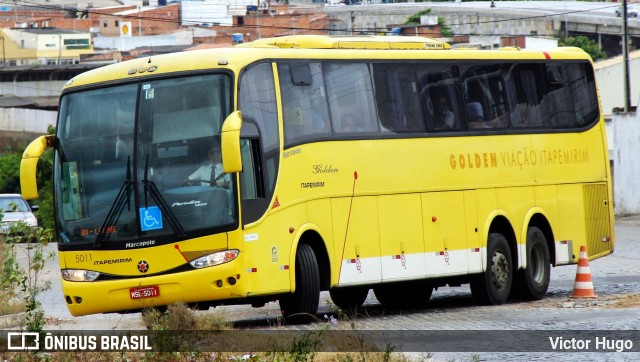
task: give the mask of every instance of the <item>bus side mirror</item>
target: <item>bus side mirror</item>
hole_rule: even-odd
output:
[[[39,159],[47,148],[53,147],[55,135],[47,135],[38,137],[28,145],[23,154],[20,166],[20,174],[21,192],[24,199],[29,200],[38,198],[38,193],[36,176],[37,164]]]
[[[221,136],[222,156],[223,165],[225,173],[236,173],[242,171],[242,166],[240,144],[240,133],[242,125],[242,115],[240,111],[233,111],[226,119],[223,124]]]

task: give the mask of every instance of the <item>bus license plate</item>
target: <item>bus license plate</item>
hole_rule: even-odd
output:
[[[157,286],[148,286],[144,287],[130,288],[130,298],[133,299],[137,299],[154,297],[159,296],[159,287]]]

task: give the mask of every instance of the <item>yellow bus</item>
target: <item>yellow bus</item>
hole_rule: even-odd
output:
[[[361,307],[371,289],[382,305],[419,305],[427,303],[435,287],[469,284],[473,297],[481,304],[502,304],[509,298],[541,299],[547,293],[551,267],[578,263],[580,246],[587,246],[591,260],[614,251],[612,192],[605,131],[590,56],[576,47],[529,51],[512,48],[489,51],[451,48],[447,43],[423,37],[337,37],[302,35],[257,40],[233,47],[145,57],[88,71],[68,81],[60,98],[57,134],[38,138],[26,149],[21,166],[22,193],[28,199],[36,198],[35,165],[45,148],[54,147],[54,184],[58,247],[65,303],[73,315],[129,311],[181,302],[202,308],[234,304],[262,305],[277,300],[285,317],[314,315],[318,310],[321,291],[327,291],[338,308]]]

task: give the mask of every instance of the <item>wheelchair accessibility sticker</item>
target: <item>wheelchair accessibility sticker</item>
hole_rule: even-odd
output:
[[[163,228],[162,218],[161,211],[158,206],[152,206],[147,208],[140,208],[139,210],[141,225],[141,230],[144,231],[154,230]]]

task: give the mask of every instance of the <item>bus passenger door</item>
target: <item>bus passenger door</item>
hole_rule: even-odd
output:
[[[468,273],[468,258],[466,226],[465,192],[459,191],[451,192],[434,192],[422,194],[423,225],[425,245],[426,263],[426,273],[428,277],[447,276],[464,274]]]
[[[331,200],[334,242],[334,258],[340,266],[339,285],[344,286],[377,283],[381,282],[380,246],[379,241],[377,203],[376,197],[337,198]]]

